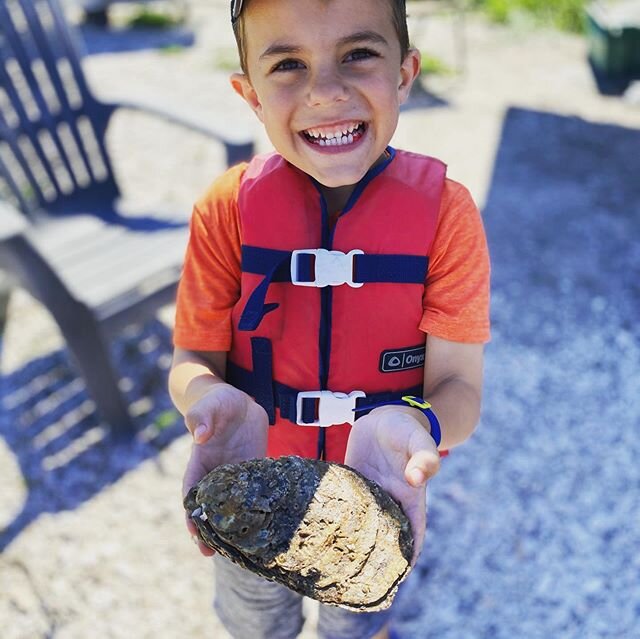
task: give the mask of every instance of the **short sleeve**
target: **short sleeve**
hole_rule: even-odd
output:
[[[420,329],[435,336],[452,341],[470,343],[484,343],[490,340],[489,302],[490,298],[490,263],[485,233],[480,213],[467,189],[462,185],[447,178],[444,188],[437,228],[431,252],[423,302],[424,311]]]
[[[241,261],[241,245],[240,224],[237,200],[240,180],[246,163],[232,168],[217,180],[205,195],[194,206],[190,224],[190,235],[185,257],[184,267],[178,289],[176,308],[176,319],[173,338],[174,345],[184,349],[202,351],[230,351],[232,338],[231,317],[232,311],[240,295]]]

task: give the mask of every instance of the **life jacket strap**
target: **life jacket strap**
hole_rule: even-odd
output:
[[[335,424],[352,423],[379,404],[401,399],[405,395],[413,395],[420,396],[422,392],[422,385],[397,391],[370,393],[355,391],[349,394],[332,392],[327,390],[302,390],[291,387],[272,379],[271,370],[266,371],[267,362],[258,360],[265,355],[263,347],[253,349],[254,340],[270,341],[264,338],[253,338],[252,343],[254,371],[250,371],[231,362],[227,361],[227,381],[241,390],[254,397],[257,402],[264,407],[269,416],[270,424],[275,424],[275,408],[279,408],[281,417],[295,424],[310,426],[330,426]]]
[[[366,254],[359,250],[355,250],[345,253],[323,249],[308,249],[296,250],[292,252],[253,246],[242,245],[242,272],[264,275],[264,278],[251,294],[242,313],[238,326],[239,330],[248,331],[255,331],[265,315],[279,307],[276,303],[265,304],[267,292],[272,282],[288,282],[296,285],[321,287],[329,285],[347,284],[353,287],[359,287],[366,283],[424,284],[428,267],[428,256],[421,255]]]

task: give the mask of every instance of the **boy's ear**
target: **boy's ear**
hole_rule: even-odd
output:
[[[263,122],[262,111],[262,106],[257,94],[250,81],[247,75],[242,73],[233,73],[230,78],[230,82],[234,91],[244,99],[258,117],[261,122]]]
[[[413,83],[419,74],[421,69],[421,56],[419,51],[414,48],[410,48],[401,65],[400,74],[400,83],[398,89],[399,104],[403,104],[408,98]]]

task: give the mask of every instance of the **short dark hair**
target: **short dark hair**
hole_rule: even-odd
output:
[[[410,48],[406,14],[406,7],[405,0],[387,0],[391,7],[393,25],[397,34],[401,50],[401,60],[404,60]],[[242,12],[237,20],[233,23],[233,29],[237,45],[242,71],[247,75],[247,67],[244,22]],[[248,4],[249,0],[244,0],[244,4],[243,9]]]

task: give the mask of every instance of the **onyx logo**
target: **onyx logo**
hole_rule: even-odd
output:
[[[379,370],[384,373],[389,373],[423,367],[425,360],[425,346],[408,347],[401,349],[388,350],[381,352]]]

